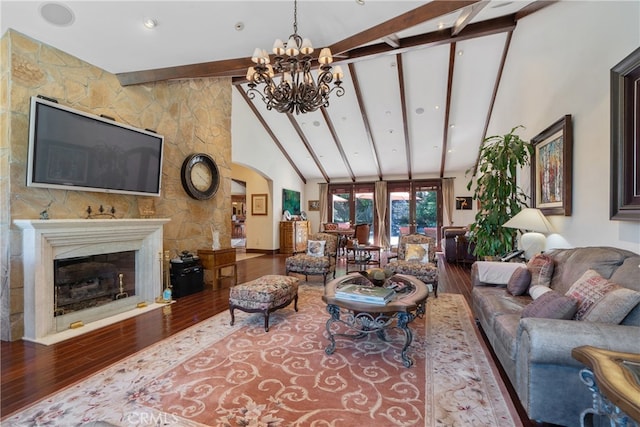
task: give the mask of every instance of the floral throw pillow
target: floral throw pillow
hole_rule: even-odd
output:
[[[307,246],[307,255],[314,257],[320,257],[324,256],[325,248],[326,241],[322,240],[317,241],[315,240],[309,240]]]
[[[597,271],[589,269],[585,272],[582,277],[575,282],[567,291],[566,295],[579,301],[578,309],[575,315],[574,319],[596,322],[619,324],[626,316],[640,301],[640,292],[625,288],[609,281],[601,276]]]
[[[537,254],[526,264],[531,274],[531,286],[541,285],[549,287],[551,283],[551,279],[554,271],[554,262],[552,258],[544,254]]]
[[[423,263],[429,263],[429,243],[424,243],[422,244],[407,244],[405,250],[405,260],[408,261]]]

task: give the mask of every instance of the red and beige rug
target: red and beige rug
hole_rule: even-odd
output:
[[[401,336],[391,330],[385,343],[375,333],[358,340],[337,338],[336,350],[331,356],[324,353],[327,343],[325,323],[329,316],[321,299],[322,286],[301,285],[298,313],[291,306],[271,314],[269,333],[264,332],[262,316],[236,311],[236,325],[229,326],[229,312],[222,313],[128,358],[3,420],[2,426],[68,426],[81,424],[131,426],[171,425],[176,426],[348,426],[368,424],[374,426],[503,426],[521,425],[502,383],[488,359],[463,297],[446,293],[428,301],[425,318],[413,321],[414,340],[409,353],[416,363],[405,369],[400,358]]]

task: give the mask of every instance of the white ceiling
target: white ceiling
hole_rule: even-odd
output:
[[[396,19],[391,36],[400,40],[401,50],[363,58],[337,57],[345,73],[345,97],[333,97],[325,115],[321,110],[293,117],[301,134],[285,114],[269,111],[259,102],[254,103],[264,122],[277,138],[274,147],[283,146],[302,180],[356,181],[447,176],[474,166],[479,145],[483,138],[508,36],[507,30],[480,37],[460,37],[451,60],[449,42],[405,48],[406,37],[428,34],[449,38],[456,19],[475,6],[469,6],[431,19],[406,29],[399,28]],[[286,39],[293,31],[293,1],[68,1],[59,3],[72,11],[75,19],[69,26],[55,26],[41,16],[40,9],[51,1],[4,1],[0,3],[1,34],[10,28],[64,51],[114,74],[248,58],[256,46],[269,50],[275,38]],[[298,4],[298,33],[310,39],[316,48],[337,44],[393,18],[425,6],[431,2],[366,0],[362,6],[354,0],[315,1],[300,0]],[[483,6],[469,25],[509,15],[516,21],[518,12],[541,2],[492,0],[476,3],[475,8]],[[356,95],[349,62],[361,89],[361,103]],[[154,18],[158,24],[152,31],[142,25],[144,18]],[[404,87],[401,93],[397,53],[401,59]],[[379,38],[364,41],[362,45],[378,45],[385,42]],[[465,2],[438,2],[463,7]],[[238,80],[245,73],[231,72]],[[235,28],[240,22],[243,28],[240,32]],[[243,120],[259,120],[254,116]]]

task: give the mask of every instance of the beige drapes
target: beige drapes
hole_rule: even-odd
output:
[[[327,204],[328,198],[328,183],[319,183],[319,215],[320,219],[318,231],[323,231],[323,224],[328,221],[328,208]]]
[[[448,221],[448,225],[453,225],[453,210],[455,197],[454,194],[454,178],[443,178],[442,183],[443,201],[446,217]]]
[[[376,241],[379,246],[384,247],[389,247],[389,241],[387,236],[386,223],[385,219],[387,207],[387,183],[384,181],[377,181],[375,184],[375,207],[378,223]]]

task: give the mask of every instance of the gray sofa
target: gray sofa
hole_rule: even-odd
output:
[[[505,286],[510,276],[506,271],[493,275],[492,283],[483,282],[481,278],[489,278],[487,270],[504,270],[509,263],[477,263],[472,266],[472,299],[473,311],[488,340],[529,416],[532,420],[568,426],[580,426],[580,413],[592,405],[591,391],[579,380],[579,372],[584,366],[571,357],[571,350],[576,346],[587,345],[624,352],[640,353],[640,305],[636,306],[619,325],[572,320],[559,320],[544,318],[521,318],[521,310],[532,301],[530,295],[514,296],[506,292]],[[554,270],[550,287],[563,294],[589,269],[594,269],[603,277],[621,286],[640,291],[640,256],[629,251],[608,247],[586,247],[556,250],[547,253],[554,261]]]

